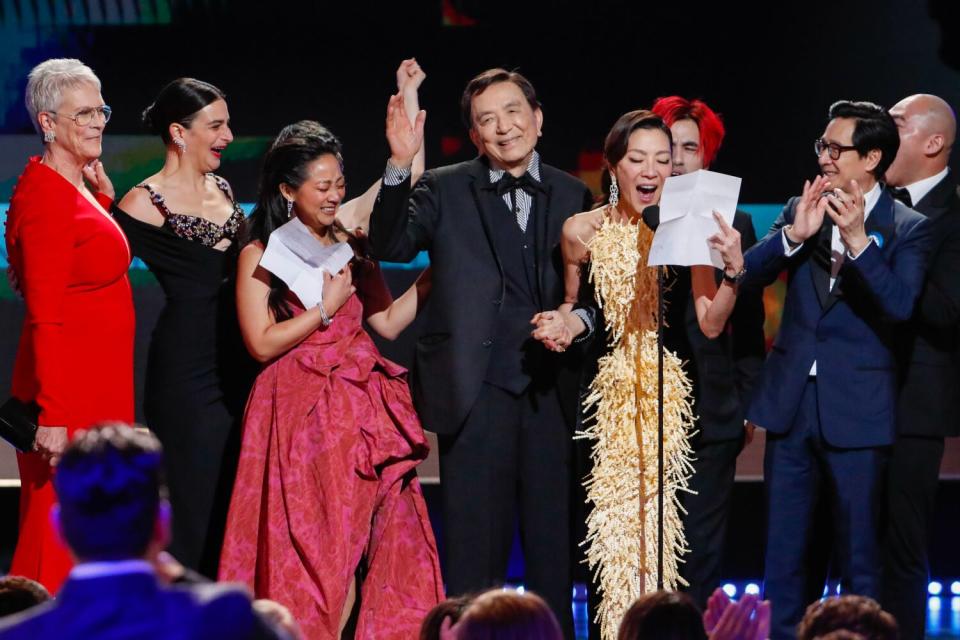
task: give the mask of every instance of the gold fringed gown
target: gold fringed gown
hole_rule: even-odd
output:
[[[603,225],[586,245],[590,255],[590,278],[594,285],[596,302],[604,312],[610,350],[598,361],[598,373],[591,384],[583,410],[592,420],[580,436],[592,440],[593,470],[584,482],[592,511],[587,519],[587,560],[603,598],[597,614],[604,639],[615,639],[621,618],[635,598],[657,588],[658,502],[657,333],[657,269],[645,265],[653,234],[644,224],[620,224],[605,217]],[[678,492],[686,489],[691,472],[689,436],[693,421],[690,399],[691,385],[674,353],[664,353],[664,587],[671,590],[684,583],[677,564],[687,547],[681,521]]]

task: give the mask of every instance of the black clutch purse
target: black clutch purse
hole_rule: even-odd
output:
[[[24,402],[11,396],[0,408],[0,436],[20,451],[29,452],[33,451],[38,426],[39,408],[34,402]]]

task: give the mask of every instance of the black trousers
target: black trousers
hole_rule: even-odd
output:
[[[883,607],[898,620],[902,640],[922,639],[924,635],[929,571],[929,534],[939,477],[939,471],[944,450],[944,438],[899,436],[893,448],[887,474],[887,513],[883,542],[883,560],[884,570],[881,602]]]
[[[712,592],[720,585],[724,550],[736,470],[736,461],[743,445],[743,437],[732,440],[696,444],[694,448],[695,459],[693,463],[695,472],[690,483],[690,489],[695,492],[682,494],[682,504],[687,513],[683,515],[684,529],[690,552],[683,557],[684,563],[680,565],[680,574],[690,583],[684,590],[701,609],[705,610],[707,600]]]
[[[544,390],[531,389],[518,396],[485,382],[476,403],[458,434],[439,436],[441,491],[444,512],[445,572],[448,593],[451,597],[503,584],[516,525],[519,520],[524,559],[526,588],[538,593],[552,607],[567,637],[573,639],[570,500],[572,436],[564,419],[555,386]]]

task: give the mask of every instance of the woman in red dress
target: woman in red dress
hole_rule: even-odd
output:
[[[247,348],[264,366],[252,389],[244,417],[241,453],[220,565],[220,579],[246,582],[259,598],[273,599],[289,607],[309,639],[338,639],[357,601],[355,638],[386,640],[416,638],[422,618],[444,596],[435,542],[415,468],[427,456],[428,444],[412,404],[404,370],[381,355],[361,323],[391,339],[412,320],[417,304],[417,286],[393,302],[377,265],[366,260],[333,276],[324,274],[322,303],[306,309],[282,282],[258,265],[271,232],[295,215],[321,246],[349,239],[335,218],[345,191],[338,140],[317,124],[314,135],[291,137],[275,144],[265,158],[257,206],[251,216],[250,237],[239,258],[237,291],[238,317]]]
[[[33,578],[55,593],[72,566],[69,554],[49,525],[49,510],[56,500],[52,480],[54,466],[74,431],[104,420],[133,421],[133,366],[134,314],[127,272],[131,258],[124,234],[108,214],[114,191],[100,161],[102,134],[110,113],[100,94],[100,82],[90,69],[78,60],[54,59],[40,64],[30,72],[26,100],[34,124],[44,141],[44,155],[30,159],[14,190],[5,233],[10,264],[25,300],[26,312],[16,359],[11,393],[22,401],[35,401],[40,408],[35,453],[17,454],[21,481],[19,536],[10,573]]]

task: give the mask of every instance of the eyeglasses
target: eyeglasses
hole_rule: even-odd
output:
[[[824,150],[828,151],[829,157],[833,160],[838,160],[843,152],[855,150],[857,146],[845,146],[837,144],[838,143],[828,142],[822,138],[816,140],[814,144],[815,155],[818,157],[822,154]]]
[[[112,107],[105,105],[100,107],[83,109],[72,116],[55,112],[48,112],[57,115],[62,115],[74,121],[77,125],[82,127],[87,126],[92,122],[95,115],[101,116],[105,125],[110,120],[112,113]]]

